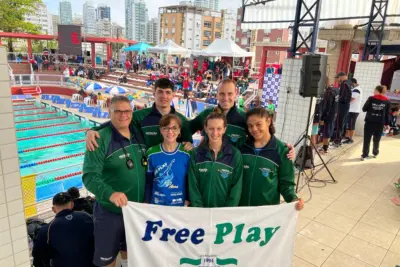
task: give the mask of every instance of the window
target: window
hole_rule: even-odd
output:
[[[211,37],[211,31],[204,31],[204,36],[207,37]]]
[[[175,18],[173,18],[172,23],[174,26],[175,22]]]
[[[243,37],[241,40],[241,45],[247,45],[248,43],[248,38],[247,37]]]
[[[277,38],[276,42],[281,42],[281,38]]]
[[[221,25],[222,26],[220,22],[217,22],[216,24],[216,28],[219,29],[221,29]]]
[[[165,34],[168,34],[168,28],[165,28]]]
[[[237,37],[235,40],[237,43],[240,42],[240,39]]]
[[[175,32],[175,28],[172,28],[172,34],[176,33]]]
[[[211,28],[212,27],[212,23],[209,21],[204,21],[204,27],[207,28]]]
[[[279,55],[280,54],[279,51],[276,51],[276,54]]]
[[[215,34],[215,38],[220,39],[221,37],[221,33],[220,32],[216,32]]]
[[[210,45],[210,41],[208,40],[204,40],[203,42],[203,46],[209,46]]]
[[[241,29],[241,27],[239,26],[237,26],[237,31],[240,31]]]
[[[237,18],[239,20],[241,20],[241,15],[238,15]]]

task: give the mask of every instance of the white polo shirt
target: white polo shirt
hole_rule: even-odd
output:
[[[350,107],[349,112],[354,113],[360,113],[361,111],[362,105],[361,100],[362,102],[362,92],[360,87],[358,86],[357,86],[352,89],[352,99],[354,98],[356,100],[353,100],[350,103]]]

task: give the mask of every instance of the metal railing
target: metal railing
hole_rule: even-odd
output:
[[[249,90],[251,90],[250,94],[246,100],[245,99],[244,105],[245,107],[251,103],[255,98],[258,94],[259,88],[258,90],[259,84],[259,80],[258,78],[255,82],[250,84],[248,88],[245,92],[243,92],[242,96],[246,95],[244,94],[249,94]]]
[[[55,85],[67,87],[75,89],[79,89],[79,86],[74,83],[67,81],[65,77],[63,75],[41,74],[27,74],[15,75],[15,74],[9,78],[11,78],[11,85],[13,86],[17,86],[42,85]]]

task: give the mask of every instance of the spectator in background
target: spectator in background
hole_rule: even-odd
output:
[[[371,138],[373,137],[373,157],[376,158],[379,153],[379,146],[384,127],[389,127],[390,121],[390,102],[388,98],[383,95],[384,90],[383,86],[376,86],[374,92],[374,96],[369,97],[362,109],[366,114],[365,118],[363,150],[361,158],[362,161],[369,156]]]
[[[352,95],[352,84],[345,72],[340,72],[335,76],[339,81],[340,85],[339,94],[339,100],[337,117],[336,122],[336,132],[334,135],[334,142],[337,147],[341,146],[341,143],[344,133],[345,122],[349,112]]]
[[[112,58],[110,58],[109,63],[109,71],[112,72],[112,68],[114,63]]]
[[[391,107],[390,120],[390,135],[398,135],[399,131],[399,128],[397,124],[397,117],[399,113],[399,107],[393,107],[392,109]]]
[[[93,220],[91,216],[84,212],[73,211],[74,204],[71,196],[65,192],[57,193],[53,198],[53,205],[52,209],[56,214],[55,218],[47,225],[42,226],[34,243],[32,254],[34,258],[34,267],[62,267],[66,266],[83,267],[90,267],[94,266],[92,263],[94,251],[94,233]]]
[[[205,73],[208,69],[208,60],[206,59],[205,58],[202,64],[202,73]]]
[[[198,73],[199,63],[196,57],[193,62],[193,75],[197,75]]]
[[[129,74],[130,71],[132,66],[130,61],[128,60],[125,61],[125,66],[127,74]]]
[[[274,104],[272,99],[269,99],[267,106],[267,110],[270,111],[271,114],[274,114],[275,112],[275,104]]]
[[[332,136],[335,123],[337,115],[338,105],[338,101],[339,97],[338,95],[338,91],[331,86],[330,85],[328,77],[326,77],[326,88],[321,104],[321,110],[320,125],[322,126],[323,142],[323,146],[321,152],[326,153],[328,152],[329,145],[329,141]]]
[[[355,78],[352,78],[351,81],[353,86],[351,100],[350,104],[349,113],[347,117],[347,129],[345,137],[346,140],[342,143],[351,144],[354,142],[353,137],[355,133],[355,127],[358,116],[361,111],[362,92],[360,87]]]
[[[72,210],[75,211],[83,211],[91,215],[93,214],[93,203],[94,199],[89,196],[85,198],[81,197],[80,194],[79,189],[76,187],[72,187],[68,189],[67,192],[71,197],[74,205]]]
[[[263,107],[261,105],[260,97],[258,96],[256,96],[252,102],[250,104],[248,110],[250,110],[254,108],[259,108]]]

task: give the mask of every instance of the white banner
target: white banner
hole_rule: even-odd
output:
[[[295,208],[295,203],[285,204],[274,206],[227,208],[216,208],[212,209],[204,208],[172,207],[143,204],[130,202],[127,206],[123,208],[123,212],[128,250],[128,262],[130,267],[188,267],[192,266],[203,267],[233,266],[246,267],[260,266],[271,267],[292,267],[292,262],[297,212]]]

